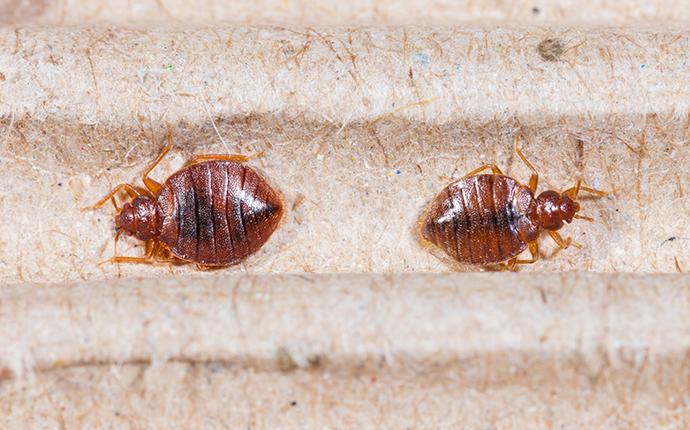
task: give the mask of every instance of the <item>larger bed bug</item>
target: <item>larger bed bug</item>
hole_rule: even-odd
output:
[[[249,158],[241,155],[196,155],[162,184],[147,176],[160,162],[173,146],[169,143],[141,177],[145,188],[135,187],[126,183],[120,184],[98,202],[85,210],[99,208],[110,199],[116,208],[115,223],[116,230],[115,244],[122,231],[145,242],[145,257],[114,256],[109,261],[115,263],[194,262],[200,269],[233,265],[243,260],[261,248],[278,226],[284,211],[284,205],[278,193],[255,171],[244,164]],[[123,190],[128,194],[131,200],[119,208],[113,197]]]
[[[516,265],[534,263],[538,258],[538,237],[544,229],[562,250],[572,244],[577,245],[569,238],[563,239],[557,231],[574,219],[593,220],[578,214],[580,206],[577,200],[582,191],[605,197],[606,192],[583,186],[579,179],[574,186],[563,191],[546,190],[537,196],[538,173],[519,148],[517,136],[514,142],[514,151],[532,172],[528,185],[521,184],[517,180],[507,176],[494,164],[485,164],[467,174],[461,179],[450,184],[432,201],[421,221],[421,235],[427,241],[431,242],[457,261],[477,265],[502,264],[512,271]],[[527,260],[518,259],[518,254],[529,248],[532,258]],[[478,174],[485,170],[491,170],[492,174]]]

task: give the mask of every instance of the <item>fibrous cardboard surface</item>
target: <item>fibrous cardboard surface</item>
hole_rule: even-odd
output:
[[[688,284],[689,250],[690,119],[688,10],[686,2],[424,2],[416,1],[350,2],[72,1],[0,1],[0,317],[0,427],[257,428],[688,428]],[[201,274],[192,266],[98,265],[113,255],[113,207],[81,213],[120,181],[135,183],[164,145],[169,132],[175,148],[152,175],[162,181],[195,153],[242,153],[281,191],[288,210],[281,226],[260,252],[236,267]],[[583,212],[595,222],[577,221],[561,230],[582,245],[557,252],[549,237],[541,238],[541,261],[512,273],[457,274],[482,268],[459,266],[420,243],[416,225],[428,202],[449,183],[484,163],[493,163],[524,183],[530,174],[511,147],[515,137],[540,173],[540,189],[565,189],[580,179],[611,194],[582,200]],[[123,239],[118,252],[136,257],[144,251],[137,240]]]
[[[137,426],[280,427],[321,428],[325,427],[398,428],[406,426],[483,427],[490,423],[498,428],[620,428],[658,426],[685,428],[688,415],[687,394],[690,309],[690,280],[684,275],[507,274],[222,276],[184,277],[163,281],[151,279],[45,286],[27,297],[26,286],[9,287],[0,293],[0,373],[13,379],[0,384],[0,414],[6,427],[65,421],[77,426]]]
[[[577,221],[562,230],[583,246],[555,254],[551,240],[542,241],[543,261],[522,270],[543,271],[565,270],[674,272],[687,265],[688,225],[687,185],[690,181],[688,140],[687,34],[683,31],[590,30],[537,28],[365,29],[311,29],[207,27],[191,30],[63,29],[6,29],[0,33],[0,72],[2,162],[7,172],[0,233],[6,246],[0,248],[0,278],[5,282],[53,282],[130,275],[168,276],[168,268],[96,266],[112,255],[112,206],[88,213],[78,212],[122,181],[140,185],[139,177],[164,144],[169,130],[176,150],[153,174],[162,181],[194,153],[233,152],[258,156],[249,163],[261,169],[283,194],[288,210],[283,224],[261,252],[233,270],[256,272],[388,272],[468,270],[438,258],[420,245],[417,223],[428,202],[452,180],[490,161],[523,182],[530,173],[512,151],[514,136],[523,135],[522,148],[541,173],[541,189],[565,190],[579,180],[612,193],[604,199],[583,198],[583,212],[596,222]],[[136,240],[122,241],[121,252],[140,255]],[[562,52],[541,44],[546,40],[561,40]]]
[[[690,17],[690,10],[686,1],[662,0],[651,1],[637,0],[581,0],[540,1],[522,0],[511,1],[491,0],[428,1],[424,0],[353,0],[345,2],[322,0],[267,0],[245,1],[200,0],[192,2],[183,0],[60,0],[56,1],[36,0],[3,0],[0,4],[0,22],[33,22],[56,25],[81,25],[85,22],[116,23],[125,25],[167,23],[182,24],[204,22],[227,22],[247,24],[336,25],[426,25],[447,26],[470,20],[491,22],[502,21],[517,21],[543,23],[577,22],[583,24],[597,22],[607,25],[618,25],[634,23],[686,23]]]

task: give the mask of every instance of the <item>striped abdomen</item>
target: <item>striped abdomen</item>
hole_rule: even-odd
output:
[[[518,238],[517,223],[520,216],[514,202],[514,196],[521,186],[513,179],[505,176],[486,174],[464,178],[446,187],[431,203],[422,226],[423,237],[438,246],[455,259],[461,262],[476,264],[487,264],[501,262],[522,252],[528,245]]]
[[[209,161],[191,165],[182,169],[168,178],[158,196],[157,208],[160,230],[159,240],[170,248],[175,255],[182,259],[210,266],[222,266],[238,262],[255,252],[266,242],[276,228],[282,216],[283,206],[279,196],[264,179],[249,167],[230,161]]]

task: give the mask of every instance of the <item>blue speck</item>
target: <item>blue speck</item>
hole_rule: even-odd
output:
[[[428,54],[423,52],[419,52],[414,55],[415,59],[420,65],[425,67],[428,66],[429,62],[430,62],[430,58]]]
[[[646,64],[640,64],[640,69],[644,69],[646,66]]]
[[[395,172],[396,175],[400,175],[401,173],[402,172],[398,169],[396,169]]]

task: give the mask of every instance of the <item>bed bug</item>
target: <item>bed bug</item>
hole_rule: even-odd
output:
[[[605,192],[582,185],[579,179],[573,187],[561,192],[548,190],[536,195],[538,183],[538,172],[519,149],[517,136],[514,142],[514,151],[532,172],[528,185],[522,184],[515,179],[505,175],[495,164],[485,164],[470,172],[461,179],[450,184],[431,202],[421,221],[421,234],[423,239],[435,245],[457,261],[477,265],[501,264],[512,271],[519,264],[529,264],[538,261],[538,236],[545,230],[562,250],[572,244],[579,247],[571,238],[563,239],[557,230],[576,219],[592,221],[589,217],[579,215],[580,206],[577,200],[580,193],[584,191],[599,196],[607,196]],[[526,249],[530,249],[531,259],[518,259],[518,255]],[[486,170],[491,170],[491,174],[479,174]]]
[[[207,154],[194,156],[181,169],[173,173],[162,185],[147,176],[160,162],[173,146],[169,143],[142,176],[143,188],[124,183],[119,185],[94,205],[84,210],[97,209],[110,200],[116,208],[115,223],[116,231],[115,244],[122,231],[145,242],[145,257],[114,256],[109,261],[113,263],[146,263],[163,262],[178,263],[193,262],[201,269],[234,265],[260,249],[276,229],[284,213],[284,205],[278,193],[255,171],[244,164],[250,158],[240,155]],[[131,199],[120,208],[113,197],[124,190]]]

